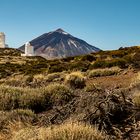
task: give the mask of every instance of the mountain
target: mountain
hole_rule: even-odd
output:
[[[86,42],[73,36],[61,29],[57,29],[57,30],[52,32],[46,33],[36,38],[31,41],[30,42],[31,45],[34,46],[35,54],[41,56],[46,57],[44,58],[50,59],[63,58],[68,57],[81,55],[88,54],[90,53],[99,51],[100,49],[95,47],[95,46],[90,45]],[[25,45],[25,44],[19,48],[19,50],[24,51]]]

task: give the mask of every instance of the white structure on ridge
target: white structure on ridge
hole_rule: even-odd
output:
[[[6,48],[5,39],[5,34],[2,32],[0,32],[0,48]]]
[[[25,54],[21,54],[21,56],[34,56],[34,47],[29,43],[31,42],[27,42],[25,45]]]

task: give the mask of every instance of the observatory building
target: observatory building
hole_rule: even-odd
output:
[[[25,53],[23,54],[20,55],[22,56],[34,56],[34,47],[29,43],[31,42],[27,42],[25,45]]]
[[[6,48],[5,39],[5,34],[2,32],[0,32],[0,48]]]

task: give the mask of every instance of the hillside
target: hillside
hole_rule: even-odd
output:
[[[123,48],[119,50],[109,51],[100,51],[100,52],[87,55],[85,55],[74,57],[70,57],[62,59],[57,60],[47,60],[41,57],[21,57],[20,54],[21,53],[19,50],[11,49],[0,49],[0,56],[1,74],[2,76],[4,72],[4,77],[6,77],[6,75],[10,75],[15,73],[28,74],[32,74],[30,75],[40,73],[44,71],[48,73],[60,72],[67,71],[75,71],[79,70],[85,72],[89,70],[100,68],[110,68],[116,66],[117,66],[121,68],[126,68],[131,67],[135,69],[139,69],[140,65],[139,60],[140,62],[140,48],[136,46],[137,47]]]
[[[35,54],[43,57],[48,59],[67,58],[65,57],[77,56],[86,54],[90,54],[92,52],[96,52],[100,50],[100,49],[96,47],[89,44],[83,40],[77,38],[68,33],[61,29],[57,29],[56,31],[51,31],[53,32],[46,33],[36,38],[31,41],[30,40],[30,44],[34,47],[35,53]],[[23,46],[19,48],[19,50],[24,51],[25,45],[23,45]]]
[[[57,140],[66,138],[66,140],[96,140],[128,140],[132,139],[137,140],[140,138],[139,134],[140,132],[140,90],[140,46],[133,46],[135,47],[122,48],[112,51],[102,51],[86,55],[66,58],[65,59],[47,60],[41,57],[21,57],[19,51],[14,49],[0,49],[0,94],[0,139],[4,140],[39,139]]]

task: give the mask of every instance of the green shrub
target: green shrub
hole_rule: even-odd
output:
[[[81,72],[73,72],[69,74],[68,74],[65,79],[65,83],[71,87],[74,88],[80,88],[80,89],[84,88],[86,84],[85,83],[85,78],[82,74]]]
[[[90,65],[89,69],[100,68],[108,68],[112,67],[117,66],[121,68],[127,68],[128,67],[127,62],[125,59],[121,58],[122,59],[118,58],[120,59],[107,60],[109,61],[105,60],[107,61],[103,60],[97,60],[91,65]]]
[[[96,60],[96,57],[93,55],[89,55],[91,54],[87,55],[81,56],[81,61],[87,61],[91,62]]]
[[[127,61],[124,59],[120,59],[116,60],[116,66],[119,66],[121,68],[127,68],[128,66],[127,65]]]
[[[108,62],[101,60],[97,60],[91,65],[90,65],[89,69],[100,68],[105,68],[106,67],[106,63]]]
[[[88,61],[77,61],[73,62],[67,65],[68,69],[68,70],[75,71],[83,71],[83,72],[87,71],[90,65],[90,62]]]
[[[49,67],[48,72],[49,73],[53,73],[60,72],[68,70],[67,65],[63,64],[59,64],[57,65],[53,65]]]
[[[60,61],[66,62],[70,62],[75,59],[73,58],[75,57],[66,57],[68,58],[64,58]]]
[[[0,56],[21,56],[21,51],[13,48],[0,48]]]

